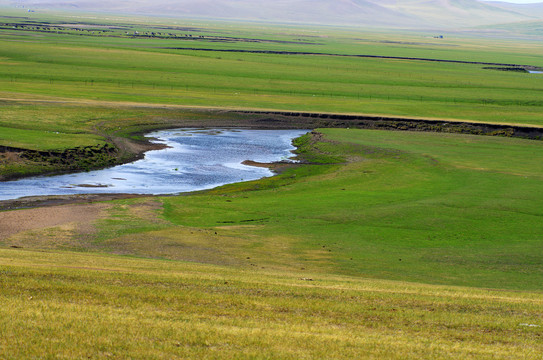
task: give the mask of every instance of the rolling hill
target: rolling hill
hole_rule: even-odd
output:
[[[205,0],[201,1],[189,0],[159,0],[152,2],[144,0],[123,0],[112,2],[101,0],[96,1],[86,0],[0,0],[0,5],[16,6],[35,10],[46,9],[64,9],[131,14],[162,15],[185,17],[200,17],[226,19],[325,24],[343,24],[365,26],[408,28],[458,28],[536,20],[543,18],[543,4],[535,4],[524,6],[498,2],[486,2],[474,0],[302,0]]]
[[[501,8],[508,11],[512,11],[532,17],[543,18],[543,2],[538,3],[526,4],[517,4],[500,1],[486,1],[486,3],[492,6]]]

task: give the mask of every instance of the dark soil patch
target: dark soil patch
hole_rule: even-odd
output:
[[[492,70],[502,71],[506,71],[519,72],[526,73],[529,71],[522,67],[483,67],[483,69]]]
[[[351,128],[405,131],[442,132],[492,136],[515,137],[536,140],[543,140],[543,128],[526,126],[462,122],[439,120],[410,119],[389,117],[317,113],[294,112],[239,111],[239,113],[256,115],[254,122],[266,127],[287,128],[303,128],[312,129],[321,127],[326,128]]]
[[[267,168],[274,172],[275,174],[279,174],[294,166],[297,166],[297,163],[289,162],[284,162],[262,163],[250,160],[246,160],[241,163],[244,165],[256,167]]]
[[[133,194],[79,194],[77,195],[62,195],[40,196],[26,197],[17,199],[0,201],[0,211],[10,210],[25,209],[39,207],[47,207],[61,205],[90,203],[113,200],[145,197],[145,195]]]

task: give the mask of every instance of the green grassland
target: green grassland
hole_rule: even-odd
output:
[[[467,135],[340,129],[324,129],[296,141],[301,156],[312,163],[294,167],[273,178],[225,186],[198,194],[110,202],[106,215],[92,224],[96,231],[89,232],[63,226],[29,231],[3,240],[0,252],[0,275],[2,304],[0,352],[8,358],[54,357],[135,358],[412,358],[537,359],[541,354],[542,316],[542,282],[543,153],[541,141]]]
[[[0,19],[0,144],[39,150],[64,149],[112,141],[111,134],[130,136],[129,131],[140,133],[144,130],[163,126],[165,116],[155,116],[148,107],[162,113],[165,106],[176,107],[178,112],[172,116],[182,126],[184,120],[192,119],[193,113],[182,108],[227,109],[263,109],[398,116],[413,118],[447,119],[541,126],[543,109],[541,76],[524,72],[486,69],[490,65],[398,59],[360,58],[349,55],[391,56],[474,62],[507,63],[543,67],[543,46],[532,39],[501,40],[454,34],[439,40],[427,33],[369,32],[360,29],[221,23],[142,18],[138,23],[123,18],[59,15],[16,14],[13,10]],[[23,163],[15,167],[1,163],[0,174],[12,175],[51,171],[50,167]],[[282,54],[293,51],[327,55]],[[253,53],[249,51],[271,51],[275,53]]]
[[[321,131],[326,137],[317,141],[301,138],[302,151],[308,152],[305,156],[317,163],[294,168],[272,178],[221,187],[198,195],[162,198],[159,205],[163,212],[159,219],[145,219],[130,210],[139,207],[138,200],[127,200],[109,213],[108,218],[98,224],[99,231],[80,244],[76,232],[68,237],[78,239],[75,243],[68,240],[46,248],[102,251],[140,256],[214,263],[259,269],[263,267],[289,271],[304,269],[329,273],[427,283],[539,291],[543,282],[541,236],[543,232],[542,145],[539,141],[480,137],[466,135],[327,129]],[[45,245],[35,237],[54,237],[55,231],[42,235],[34,233],[3,244],[39,249]]]
[[[0,358],[288,358],[539,359],[543,350],[543,285],[543,141],[455,134],[344,129],[319,129],[295,141],[302,164],[285,168],[277,176],[187,195],[119,200],[103,204],[102,215],[82,229],[73,224],[30,230],[0,240]],[[542,76],[518,72],[483,69],[484,65],[352,57],[179,50],[172,47],[315,52],[344,55],[362,54],[508,63],[543,66],[543,46],[530,40],[512,41],[462,37],[435,39],[427,34],[371,33],[352,29],[195,22],[143,19],[137,24],[104,19],[71,18],[67,15],[25,19],[0,18],[0,145],[44,151],[99,145],[124,139],[140,140],[144,131],[175,126],[230,126],[251,121],[251,115],[234,115],[226,109],[261,109],[389,115],[543,126]],[[29,171],[31,163],[14,170],[9,159],[0,158],[0,174]],[[5,23],[39,21],[41,29],[15,28]],[[60,23],[82,25],[91,30],[57,29]],[[150,31],[177,35],[150,36]]]
[[[434,39],[427,34],[373,34],[348,29],[262,28],[245,25],[235,29],[230,25],[189,24],[190,29],[175,30],[173,25],[160,27],[149,24],[147,28],[128,24],[123,29],[76,33],[72,30],[37,31],[28,24],[27,29],[15,29],[6,25],[0,32],[0,41],[4,44],[0,53],[0,79],[3,91],[0,96],[10,98],[32,98],[36,96],[104,101],[227,107],[234,108],[255,108],[380,114],[532,124],[541,126],[541,77],[524,73],[509,72],[483,69],[484,65],[332,56],[357,54],[430,58],[434,59],[509,63],[543,67],[543,46],[533,41],[504,41],[455,37],[451,39]],[[296,51],[331,54],[327,56],[312,55],[259,54],[240,52],[183,50],[174,48],[247,51]],[[165,35],[144,35],[155,31]],[[5,19],[6,24],[15,23],[13,19]]]
[[[2,127],[0,130],[0,140],[7,146],[29,149],[52,150],[73,146],[73,144],[77,144],[81,146],[88,146],[99,145],[103,143],[102,138],[95,136],[93,142],[91,137],[85,134],[69,134],[56,132],[44,131],[29,129],[17,129],[6,127]]]
[[[128,200],[101,225],[93,243],[97,250],[185,260],[203,259],[215,248],[226,247],[206,261],[221,264],[229,259],[241,265],[248,256],[253,265],[294,269],[303,267],[316,271],[320,268],[337,273],[444,284],[516,289],[539,290],[542,282],[540,241],[542,208],[541,183],[543,176],[541,143],[537,141],[449,134],[412,133],[360,130],[321,129],[324,138],[300,138],[299,143],[302,155],[316,164],[292,168],[273,178],[226,186],[197,195],[162,198],[164,223],[147,222],[132,217],[126,209],[137,205],[137,200]],[[194,258],[183,258],[187,248],[176,240],[180,231],[205,231],[197,240],[201,248]],[[33,247],[31,237],[19,245]],[[273,251],[277,258],[268,258]]]

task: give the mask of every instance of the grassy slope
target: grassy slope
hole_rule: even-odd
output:
[[[354,358],[421,359],[508,359],[512,358],[537,359],[543,350],[541,341],[542,329],[531,325],[541,324],[542,303],[541,294],[444,287],[316,274],[244,271],[219,266],[82,254],[0,249],[0,300],[3,305],[0,309],[0,354],[7,359],[34,358],[143,358],[147,359],[178,358],[284,358],[288,359],[321,358],[350,359]]]
[[[328,140],[305,144],[304,151],[318,151],[312,158],[326,164],[304,166],[288,170],[280,176],[253,182],[230,185],[198,195],[163,198],[164,218],[160,220],[141,217],[138,200],[123,201],[99,225],[100,231],[93,235],[68,234],[74,241],[59,241],[56,248],[88,250],[211,263],[246,268],[297,271],[303,268],[308,271],[441,284],[526,290],[540,290],[543,282],[541,241],[543,208],[542,189],[542,144],[538,141],[445,134],[326,129],[322,131]],[[40,233],[33,232],[4,242],[30,248],[45,246],[34,238],[66,237],[66,232],[60,228]]]
[[[322,268],[332,272],[433,283],[536,290],[543,281],[540,235],[543,231],[541,147],[540,142],[439,134],[411,133],[392,133],[375,131],[326,129],[322,131],[333,143],[316,143],[321,151],[334,155],[332,159],[347,158],[349,162],[343,165],[314,165],[287,172],[279,178],[257,183],[253,187],[266,189],[254,192],[236,192],[253,188],[252,184],[232,185],[208,195],[164,199],[167,219],[184,226],[215,229],[223,239],[243,239],[232,245],[241,260],[246,254],[255,265],[271,266],[275,260],[267,258],[269,253],[291,255],[291,267]],[[230,198],[216,197],[223,192]]]
[[[543,30],[542,21],[526,21],[528,22],[523,22],[508,24],[490,26],[489,28],[491,29],[504,30],[514,34],[527,35],[537,37],[541,37],[543,34]]]

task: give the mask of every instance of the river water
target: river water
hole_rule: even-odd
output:
[[[153,194],[171,194],[208,189],[230,183],[253,180],[273,175],[270,169],[243,165],[242,161],[249,160],[265,163],[290,159],[293,155],[292,140],[308,132],[308,130],[185,129],[178,129],[154,132],[147,135],[155,142],[169,145],[166,149],[146,152],[144,159],[106,169],[88,172],[55,176],[43,176],[5,182],[0,182],[0,201],[28,196],[110,193]]]

